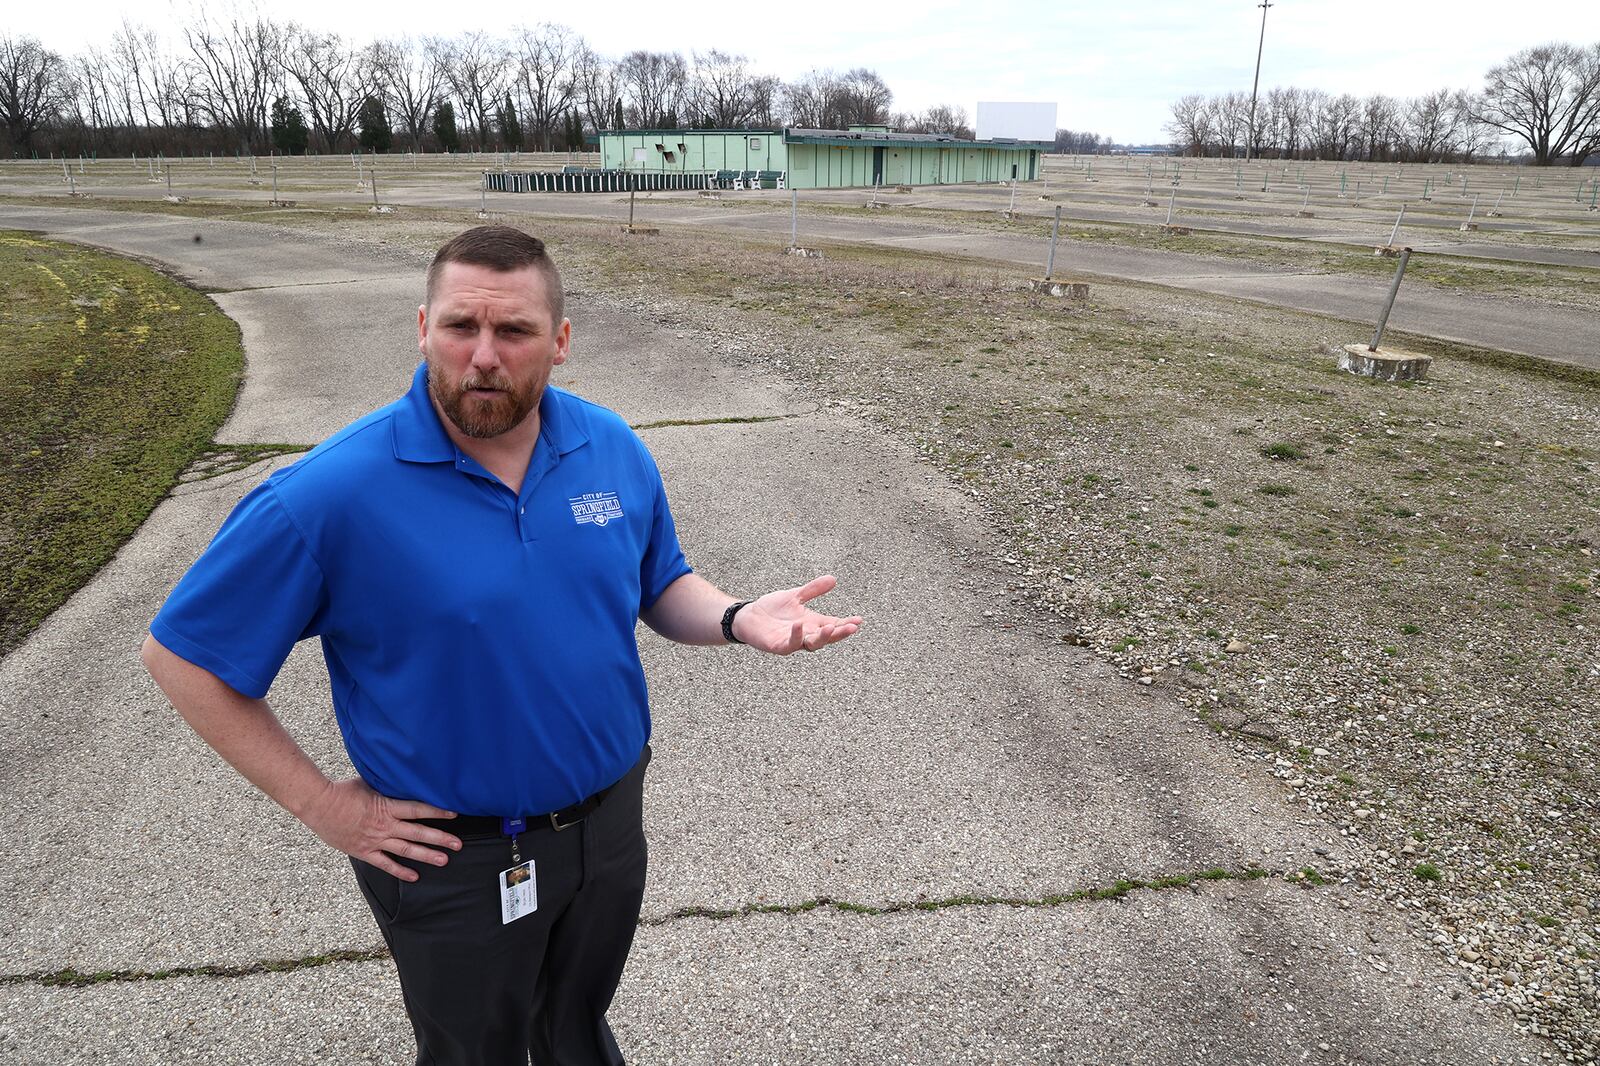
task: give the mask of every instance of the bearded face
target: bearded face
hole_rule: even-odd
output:
[[[536,409],[554,366],[566,361],[571,329],[565,319],[554,321],[542,276],[533,268],[501,272],[472,264],[449,263],[438,277],[430,303],[419,310],[419,345],[427,360],[429,393],[442,415],[464,437],[480,440],[494,439],[522,426]]]
[[[546,380],[532,379],[516,382],[503,372],[479,373],[471,370],[452,380],[439,362],[430,359],[428,365],[428,381],[430,392],[448,419],[467,437],[483,439],[499,436],[521,423],[538,404]]]

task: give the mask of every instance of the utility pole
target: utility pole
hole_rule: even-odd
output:
[[[1272,4],[1267,0],[1258,5],[1263,11],[1260,35],[1258,42],[1258,53],[1253,84],[1251,105],[1249,119],[1246,132],[1246,147],[1245,158],[1247,162],[1252,156],[1254,133],[1254,121],[1256,110],[1260,67],[1264,42],[1264,33],[1267,10]]]

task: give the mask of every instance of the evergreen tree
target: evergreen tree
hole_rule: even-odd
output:
[[[624,114],[622,101],[618,97],[614,103],[613,128],[619,131],[626,128],[626,124]]]
[[[358,114],[358,121],[360,129],[359,143],[363,148],[386,153],[390,150],[393,142],[393,132],[384,105],[378,97],[369,95],[363,101]]]
[[[286,155],[304,155],[309,139],[309,132],[299,108],[280,97],[274,100],[271,109],[271,132],[272,142],[279,152]]]
[[[511,96],[507,93],[504,99],[504,103],[500,115],[500,123],[502,138],[507,149],[520,151],[523,144],[523,133]]]
[[[460,141],[453,105],[450,101],[442,101],[435,110],[432,123],[432,129],[443,150],[449,152],[459,151]]]

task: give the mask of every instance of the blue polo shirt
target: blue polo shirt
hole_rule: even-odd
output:
[[[296,641],[321,638],[336,716],[352,763],[365,781],[383,796],[424,801],[468,815],[535,815],[564,808],[620,779],[636,762],[651,731],[646,686],[634,634],[639,613],[690,568],[682,555],[658,470],[645,446],[618,415],[551,386],[540,402],[541,431],[519,496],[453,445],[430,402],[423,365],[405,397],[338,432],[293,465],[277,471],[239,503],[204,554],[176,586],[150,627],[155,640],[248,697],[263,697]]]

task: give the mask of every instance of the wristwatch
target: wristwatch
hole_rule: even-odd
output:
[[[735,616],[742,608],[748,605],[751,601],[741,601],[731,605],[724,611],[721,621],[721,627],[724,638],[730,643],[739,644],[745,643],[734,635],[732,625]]]

